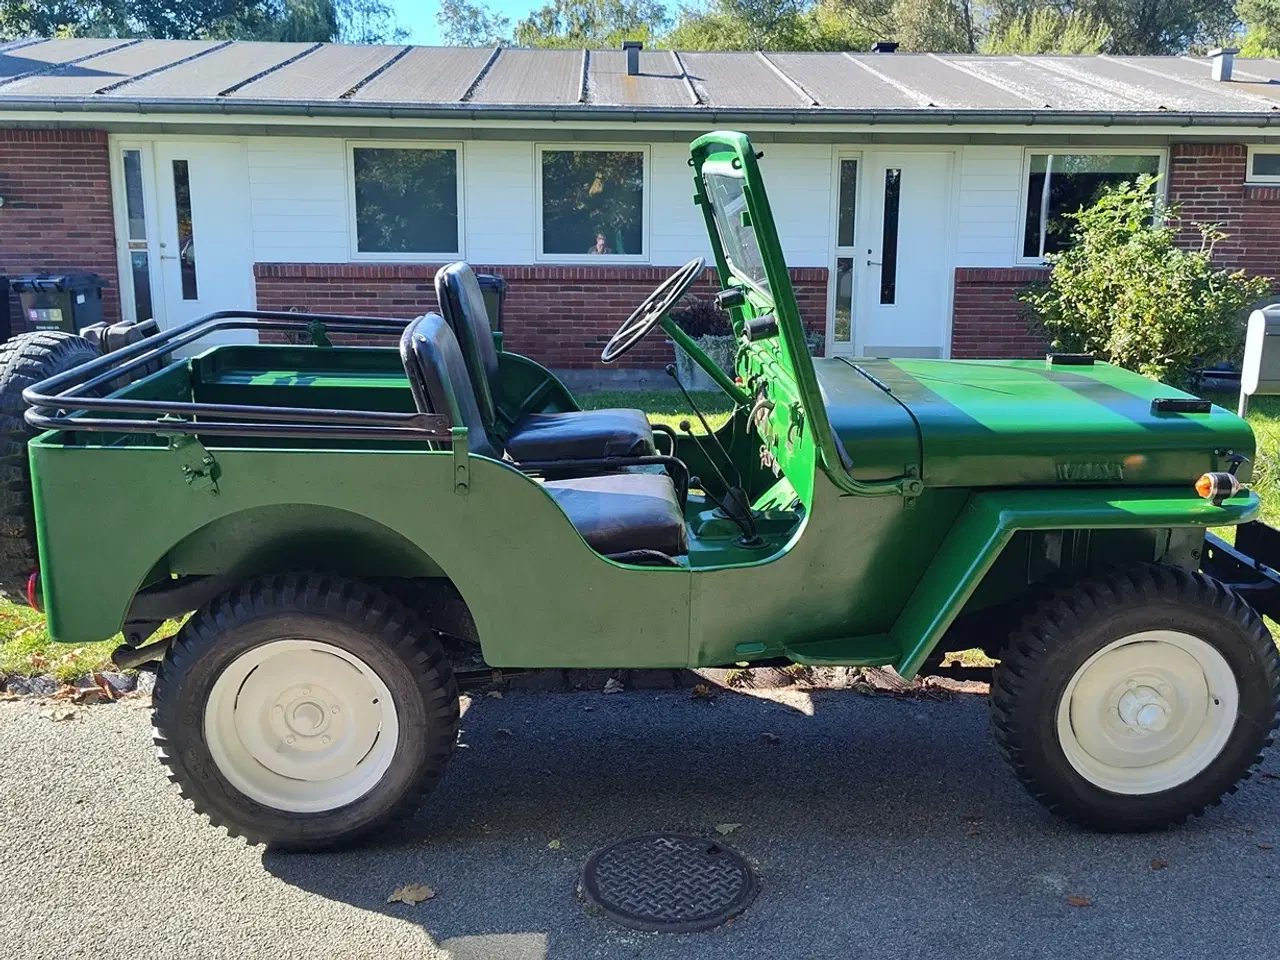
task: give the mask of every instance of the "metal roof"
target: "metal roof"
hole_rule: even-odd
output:
[[[709,52],[641,51],[639,76],[627,76],[625,56],[618,50],[547,50],[199,41],[69,39],[20,41],[0,46],[0,110],[126,111],[132,114],[217,112],[243,115],[520,116],[597,119],[755,119],[788,122],[1065,123],[1098,122],[1186,124],[1201,122],[1280,127],[1280,60],[1236,60],[1232,82],[1213,82],[1208,60],[1188,57],[1014,56],[773,52]]]

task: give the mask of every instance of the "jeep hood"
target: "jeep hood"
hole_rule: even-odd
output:
[[[917,463],[927,487],[1087,484],[1190,485],[1205,471],[1227,468],[1227,450],[1253,457],[1254,438],[1246,422],[1216,405],[1207,414],[1154,413],[1151,402],[1158,398],[1187,398],[1191,395],[1108,364],[1059,367],[1043,360],[968,361],[825,358],[814,362],[831,423],[851,475],[863,481],[903,475],[906,466]]]

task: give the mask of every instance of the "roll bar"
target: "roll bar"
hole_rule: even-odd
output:
[[[188,345],[216,331],[247,329],[260,331],[310,333],[315,340],[323,340],[327,333],[382,333],[399,336],[407,321],[384,318],[271,311],[227,310],[207,314],[51,377],[22,391],[29,408],[25,414],[26,422],[37,429],[119,433],[145,433],[168,437],[187,434],[355,439],[411,439],[447,442],[453,438],[448,416],[429,413],[399,413],[338,409],[315,409],[92,396],[92,391],[165,357],[174,349]],[[117,416],[89,416],[96,412]]]

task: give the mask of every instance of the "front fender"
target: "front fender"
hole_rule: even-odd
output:
[[[1033,489],[974,492],[961,512],[893,626],[890,634],[901,657],[893,666],[906,678],[915,676],[1015,533],[1022,530],[1205,527],[1232,525],[1252,519],[1260,510],[1260,500],[1251,490],[1218,506],[1178,488],[1086,489],[1053,490]]]

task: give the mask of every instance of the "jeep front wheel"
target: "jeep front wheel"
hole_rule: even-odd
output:
[[[409,812],[440,778],[456,740],[459,710],[456,684],[435,632],[398,601],[368,584],[310,573],[255,580],[216,599],[188,620],[163,661],[153,696],[155,740],[171,778],[200,813],[249,841],[294,849],[315,849],[349,841]]]
[[[1027,789],[1052,811],[1076,823],[1098,830],[1124,831],[1160,828],[1200,813],[1249,776],[1276,725],[1280,688],[1280,658],[1272,638],[1253,608],[1214,580],[1177,567],[1147,565],[1090,580],[1060,592],[1016,631],[995,674],[991,694],[992,725],[998,745]]]

